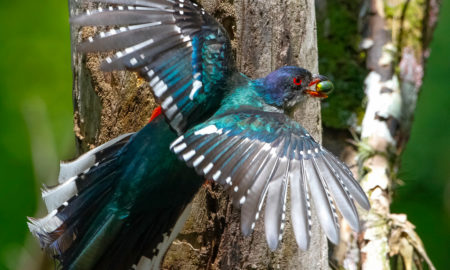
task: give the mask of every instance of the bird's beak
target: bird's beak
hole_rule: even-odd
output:
[[[332,82],[326,77],[322,75],[316,74],[314,74],[312,80],[305,91],[308,94],[313,97],[323,98],[327,98],[329,94],[333,91],[334,87]]]

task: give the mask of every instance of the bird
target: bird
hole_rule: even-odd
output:
[[[199,5],[187,0],[82,0],[82,3],[99,3],[98,7],[71,18],[71,24],[78,26],[107,26],[106,30],[81,42],[76,49],[79,53],[106,51],[115,51],[114,55],[104,59],[101,68],[106,72],[116,70],[128,70],[136,72],[148,82],[156,99],[160,105],[152,114],[150,122],[137,132],[124,134],[91,150],[72,161],[60,163],[59,185],[44,188],[42,196],[49,213],[43,218],[29,218],[28,228],[39,240],[42,248],[58,260],[61,269],[158,269],[168,248],[182,227],[191,209],[191,201],[205,180],[211,180],[226,187],[235,206],[241,210],[240,228],[244,235],[251,234],[260,215],[264,217],[264,231],[269,248],[274,251],[279,247],[286,221],[286,215],[290,214],[296,242],[301,249],[308,250],[311,233],[312,203],[321,226],[330,241],[336,244],[339,240],[339,211],[352,229],[358,232],[361,228],[355,202],[368,211],[371,207],[366,195],[347,166],[315,140],[306,129],[288,117],[294,106],[308,97],[325,98],[334,90],[332,82],[326,77],[295,66],[283,66],[262,78],[252,79],[237,70],[229,37],[225,29]],[[290,201],[290,213],[285,212]]]

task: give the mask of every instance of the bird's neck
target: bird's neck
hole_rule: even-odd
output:
[[[231,110],[236,110],[243,107],[252,107],[259,110],[269,111],[276,112],[281,112],[280,109],[273,106],[267,104],[261,96],[260,94],[261,92],[259,88],[262,87],[260,80],[251,80],[243,75],[242,79],[236,82],[236,83],[228,93],[221,103],[221,107],[216,114],[220,114],[226,111]]]

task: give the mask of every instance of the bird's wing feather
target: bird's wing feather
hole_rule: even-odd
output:
[[[236,70],[234,64],[229,38],[222,26],[197,5],[186,0],[82,0],[86,2],[103,3],[98,9],[89,10],[84,14],[71,18],[71,24],[85,26],[112,26],[109,31],[102,32],[80,44],[77,49],[83,52],[118,50],[113,57],[106,58],[102,65],[102,70],[121,70],[125,69],[136,71],[147,80],[152,88],[156,98],[161,105],[167,120],[174,129],[180,134],[192,125],[201,121],[207,114],[211,115],[225,93],[227,81]]]
[[[347,167],[314,140],[306,130],[283,114],[279,113],[245,109],[241,109],[214,116],[205,122],[189,130],[171,145],[171,150],[200,174],[230,188],[235,205],[241,206],[241,226],[244,234],[249,234],[252,230],[265,202],[264,220],[267,241],[271,249],[276,249],[281,238],[285,223],[287,194],[290,190],[292,220],[297,242],[301,248],[306,249],[309,243],[311,223],[311,215],[310,196],[315,207],[322,227],[330,240],[336,244],[339,240],[337,208],[353,229],[358,231],[360,226],[357,212],[353,200],[355,199],[365,210],[370,207],[365,194]]]

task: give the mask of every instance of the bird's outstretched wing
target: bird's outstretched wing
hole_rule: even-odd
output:
[[[195,168],[198,173],[229,187],[231,191],[234,204],[241,207],[241,228],[244,234],[249,234],[252,230],[265,202],[264,222],[267,241],[272,250],[276,249],[281,238],[285,224],[287,194],[290,189],[291,215],[297,243],[303,250],[309,246],[311,219],[310,198],[311,197],[322,227],[330,240],[337,244],[339,240],[337,208],[355,231],[359,231],[360,225],[353,199],[366,209],[370,208],[367,197],[346,166],[314,140],[303,127],[283,114],[253,110],[237,110],[213,117],[204,123],[196,126],[172,143],[171,150],[190,166]]]
[[[156,98],[161,105],[167,120],[174,129],[180,134],[188,128],[212,114],[220,102],[226,88],[226,82],[235,71],[230,42],[226,32],[218,22],[197,5],[187,0],[82,0],[86,2],[102,3],[98,9],[88,11],[82,15],[73,17],[70,22],[75,25],[86,26],[115,26],[108,31],[99,33],[96,37],[92,37],[78,46],[78,50],[85,52],[118,50],[113,57],[107,57],[102,65],[103,71],[124,69],[136,71],[148,81]]]

